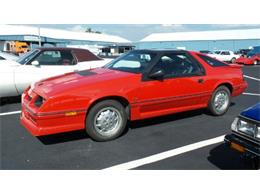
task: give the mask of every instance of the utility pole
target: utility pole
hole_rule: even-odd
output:
[[[39,47],[41,47],[41,42],[40,29],[40,24],[38,27],[38,35]]]

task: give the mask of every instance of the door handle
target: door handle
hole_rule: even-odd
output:
[[[204,79],[200,78],[202,79],[198,79],[198,81],[197,79],[198,83],[204,83]]]

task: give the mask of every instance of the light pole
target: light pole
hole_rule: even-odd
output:
[[[38,27],[38,35],[39,47],[41,47],[41,42],[40,29],[40,24]]]

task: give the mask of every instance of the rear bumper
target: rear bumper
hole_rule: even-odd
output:
[[[245,91],[248,86],[247,82],[245,81],[243,81],[243,83],[237,86],[235,86],[233,92],[232,91],[232,96],[237,96],[241,94]]]
[[[225,143],[230,147],[231,147],[231,143],[237,144],[239,146],[245,150],[242,153],[240,150],[240,153],[246,156],[250,156],[252,158],[260,158],[260,151],[259,144],[254,143],[244,139],[234,134],[228,134],[230,135],[226,135],[224,139]],[[236,150],[235,148],[234,150]]]
[[[20,121],[23,126],[34,136],[40,136],[53,134],[77,130],[86,128],[85,127],[85,112],[78,112],[77,115],[73,116],[65,116],[64,114],[60,113],[49,115],[40,116],[35,114],[29,113],[23,106],[22,111],[22,112],[20,116]]]

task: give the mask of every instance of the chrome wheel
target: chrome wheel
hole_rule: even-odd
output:
[[[106,136],[110,136],[114,134],[118,131],[119,131],[122,125],[122,117],[119,111],[116,109],[112,107],[106,107],[102,109],[95,115],[94,122],[94,127],[97,132],[102,135]]]
[[[258,61],[256,59],[254,62],[254,65],[257,65],[258,63]]]
[[[214,106],[217,112],[221,113],[225,111],[227,108],[229,104],[229,96],[227,92],[223,90],[223,91],[216,92],[218,93],[215,95],[214,102]]]

